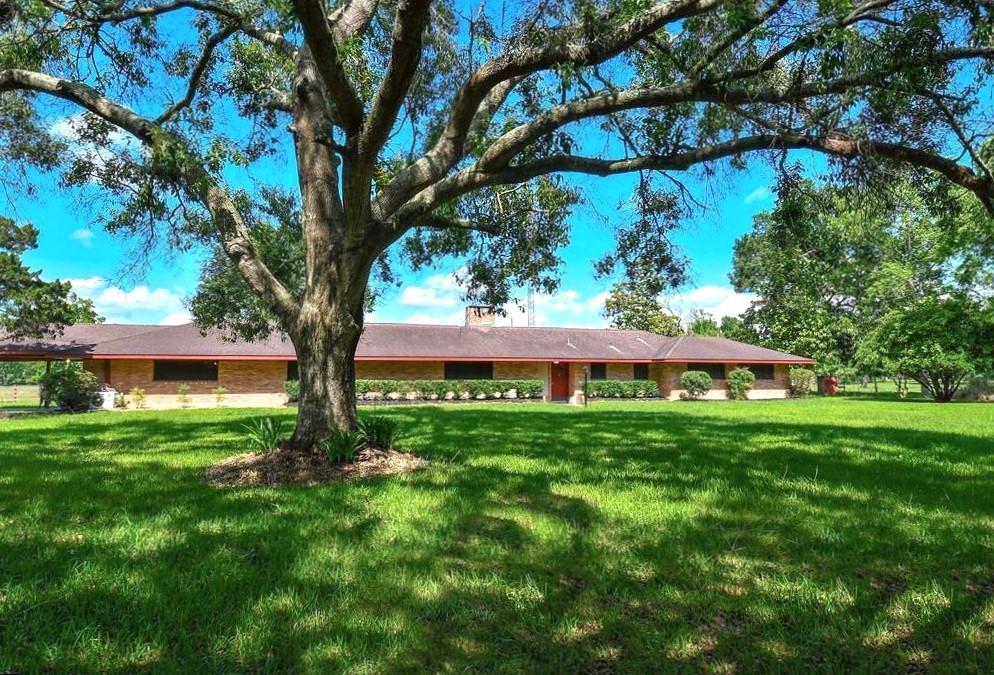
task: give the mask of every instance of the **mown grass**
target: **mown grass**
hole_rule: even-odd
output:
[[[322,487],[220,491],[205,486],[198,474],[209,463],[244,450],[242,423],[263,411],[232,410],[107,413],[0,420],[0,671],[471,671],[877,671],[886,670],[991,671],[994,658],[994,406],[840,399],[781,402],[603,403],[584,409],[539,404],[378,408],[401,423],[407,448],[434,458],[434,466],[420,473]]]

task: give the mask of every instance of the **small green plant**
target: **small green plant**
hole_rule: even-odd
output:
[[[126,397],[122,394],[119,393],[115,395],[114,402],[114,407],[120,409],[125,409],[128,405],[128,401]]]
[[[244,426],[250,446],[254,449],[261,452],[270,452],[277,449],[286,436],[283,421],[277,420],[271,417],[254,418]]]
[[[222,386],[218,386],[212,390],[212,394],[214,395],[217,407],[221,407],[224,400],[228,392],[226,388]]]
[[[711,390],[713,382],[711,377],[707,372],[699,371],[686,371],[681,374],[680,379],[681,386],[685,391],[685,398],[689,400],[694,400],[702,398]]]
[[[364,435],[362,431],[354,431],[342,429],[332,429],[326,437],[318,443],[332,462],[352,462],[359,451],[364,445]]]
[[[129,395],[130,399],[136,409],[141,409],[145,407],[146,403],[146,393],[144,389],[139,387],[134,387],[130,390]]]
[[[180,383],[177,388],[177,400],[183,408],[188,408],[192,401],[190,394],[190,386],[185,383]]]
[[[366,446],[384,449],[393,449],[398,437],[398,425],[396,421],[390,418],[381,416],[371,416],[359,419],[359,427]]]
[[[790,385],[792,394],[799,398],[805,398],[811,395],[815,391],[817,383],[817,379],[816,375],[812,370],[804,368],[792,368],[790,371]]]
[[[300,386],[299,380],[287,380],[284,384],[284,388],[288,398],[288,402],[296,402],[299,400]]]
[[[736,400],[746,400],[755,383],[755,376],[750,370],[743,368],[735,368],[728,373],[727,378],[727,393],[729,399]]]

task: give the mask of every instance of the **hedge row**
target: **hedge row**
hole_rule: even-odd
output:
[[[368,380],[358,379],[356,383],[356,395],[358,400],[414,400],[499,399],[503,398],[518,399],[541,398],[544,387],[542,380]],[[299,399],[299,381],[291,380],[285,383],[285,388],[291,402]]]
[[[615,380],[593,380],[588,382],[588,393],[591,398],[650,398],[659,396],[658,384],[652,380],[633,380],[629,381]]]

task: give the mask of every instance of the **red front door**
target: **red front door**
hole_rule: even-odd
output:
[[[564,401],[569,399],[569,363],[551,364],[551,398],[555,401]]]

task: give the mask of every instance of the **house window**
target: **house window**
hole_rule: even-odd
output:
[[[298,361],[287,361],[287,370],[286,379],[290,381],[295,381],[299,379]]]
[[[444,362],[444,378],[447,380],[493,380],[493,362]]]
[[[649,380],[649,368],[648,364],[642,363],[633,364],[633,380]]]
[[[757,380],[774,380],[774,366],[771,364],[751,364],[746,366],[755,376]]]
[[[218,363],[214,361],[158,361],[153,362],[153,381],[218,381]]]
[[[590,380],[607,380],[606,363],[590,363]]]
[[[700,371],[705,372],[714,380],[721,380],[725,379],[725,366],[721,363],[687,363],[687,371]]]

